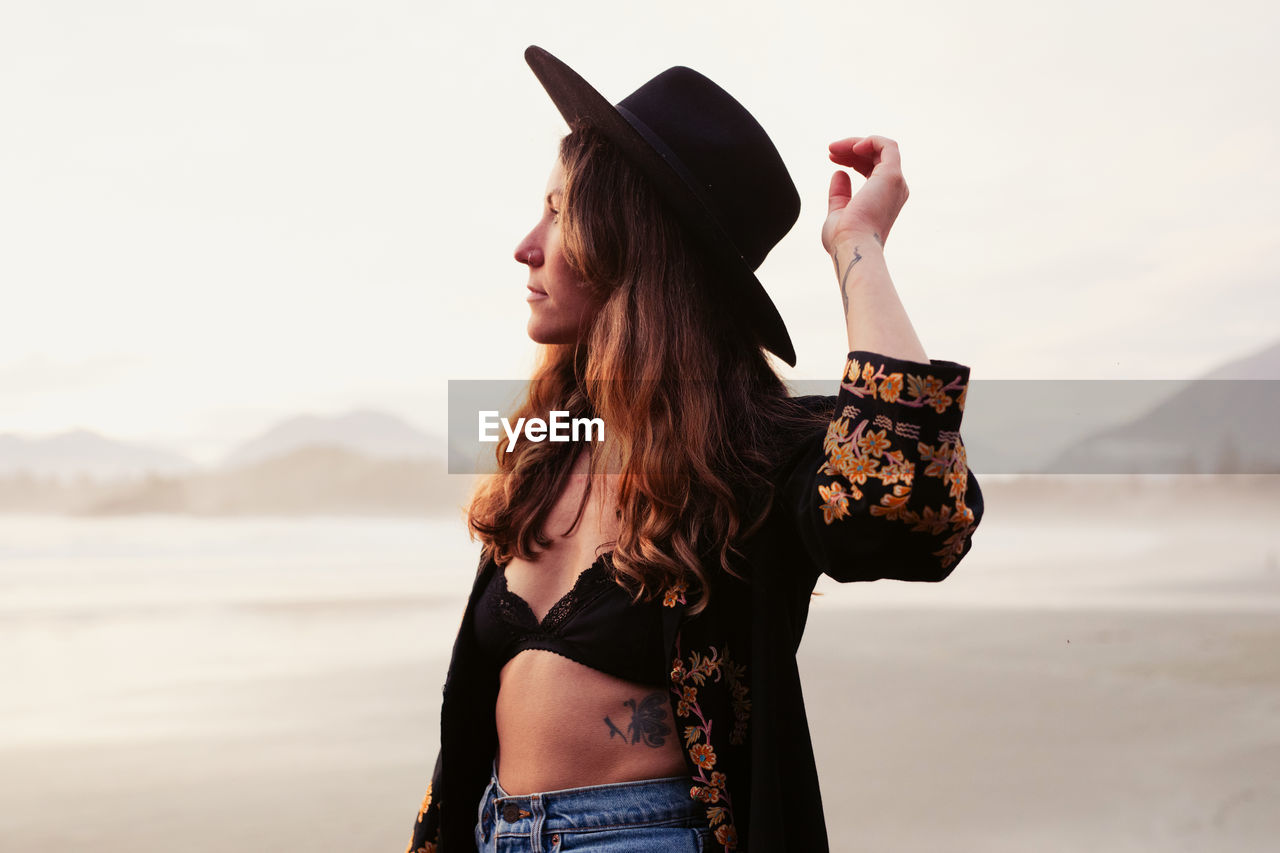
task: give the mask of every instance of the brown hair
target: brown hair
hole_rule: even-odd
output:
[[[611,558],[621,581],[638,598],[650,598],[679,580],[698,593],[690,612],[702,611],[709,597],[706,558],[731,573],[729,554],[764,521],[774,498],[766,473],[793,444],[790,440],[829,421],[794,403],[752,332],[715,293],[714,273],[649,183],[597,132],[580,128],[562,139],[559,151],[566,175],[561,205],[563,250],[570,266],[600,306],[575,344],[541,346],[528,393],[514,417],[546,417],[551,410],[569,411],[571,417],[600,417],[606,426],[603,451],[588,443],[592,476],[606,468],[619,474],[620,532]],[[467,513],[471,536],[485,542],[485,555],[504,565],[514,556],[531,560],[553,541],[542,529],[565,484],[580,447],[573,443],[519,441],[509,454],[505,437],[496,448],[498,471],[480,484]],[[589,484],[572,527],[578,523],[590,494]]]

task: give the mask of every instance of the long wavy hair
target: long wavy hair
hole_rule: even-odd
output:
[[[562,139],[559,153],[566,174],[561,206],[563,251],[569,265],[599,307],[575,344],[542,345],[526,396],[513,417],[547,417],[552,410],[567,411],[571,417],[601,417],[605,426],[604,444],[587,443],[590,461],[587,487],[570,530],[552,532],[567,536],[582,518],[596,474],[617,472],[620,529],[611,558],[619,581],[638,602],[683,581],[695,614],[709,601],[710,573],[720,569],[735,575],[730,556],[763,523],[774,501],[768,473],[799,437],[829,421],[793,402],[751,330],[717,294],[715,272],[647,181],[600,133],[578,128]],[[484,541],[484,556],[504,565],[515,555],[531,561],[554,540],[543,528],[567,481],[581,447],[575,443],[518,441],[509,454],[505,437],[496,448],[498,471],[481,481],[466,515],[471,538]]]

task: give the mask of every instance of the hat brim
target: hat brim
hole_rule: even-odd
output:
[[[791,366],[796,365],[796,354],[782,317],[748,262],[736,248],[733,241],[679,161],[638,118],[626,115],[602,96],[584,79],[560,60],[540,47],[530,46],[525,52],[525,59],[571,129],[590,127],[599,131],[616,146],[626,158],[651,180],[659,193],[728,278],[720,294],[735,311],[745,308],[750,323],[761,344]]]

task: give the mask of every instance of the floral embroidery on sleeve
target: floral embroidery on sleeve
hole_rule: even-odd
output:
[[[686,604],[687,583],[682,580],[676,582],[664,592],[663,606],[668,607],[674,607],[678,604]]]
[[[826,459],[817,473],[838,479],[830,484],[817,486],[824,523],[829,525],[850,515],[849,502],[864,499],[862,487],[877,481],[882,490],[878,503],[867,507],[871,515],[909,524],[912,530],[938,536],[949,534],[934,553],[944,568],[956,563],[976,522],[974,512],[964,503],[968,474],[966,451],[957,430],[938,431],[936,443],[920,442],[920,426],[909,420],[891,418],[882,412],[874,415],[853,404],[846,406],[829,426],[823,444]],[[878,399],[902,408],[905,414],[927,408],[940,415],[953,406],[963,413],[967,388],[966,377],[956,377],[947,382],[933,375],[897,371],[886,373],[884,366],[850,356],[841,388],[858,400],[866,400],[869,411]],[[940,479],[951,502],[914,510],[908,508],[915,479],[917,460],[926,463],[921,476]]]
[[[697,771],[689,796],[707,805],[707,818],[718,842],[726,852],[736,849],[738,842],[732,804],[725,773],[716,770],[717,758],[712,742],[712,720],[705,715],[698,699],[698,690],[709,681],[725,683],[731,691],[734,726],[729,740],[732,744],[739,745],[745,741],[750,708],[745,681],[746,667],[733,662],[726,645],[723,655],[713,646],[705,656],[696,651],[690,652],[687,664],[680,654],[678,644],[671,674],[672,693],[677,697],[676,717],[689,720],[683,728],[683,742]]]

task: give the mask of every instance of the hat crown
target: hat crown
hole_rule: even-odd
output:
[[[801,210],[798,192],[775,146],[762,127],[741,104],[717,84],[695,70],[678,65],[658,74],[616,105],[623,117],[658,151],[715,218],[753,271],[758,268],[769,252],[793,226]]]

